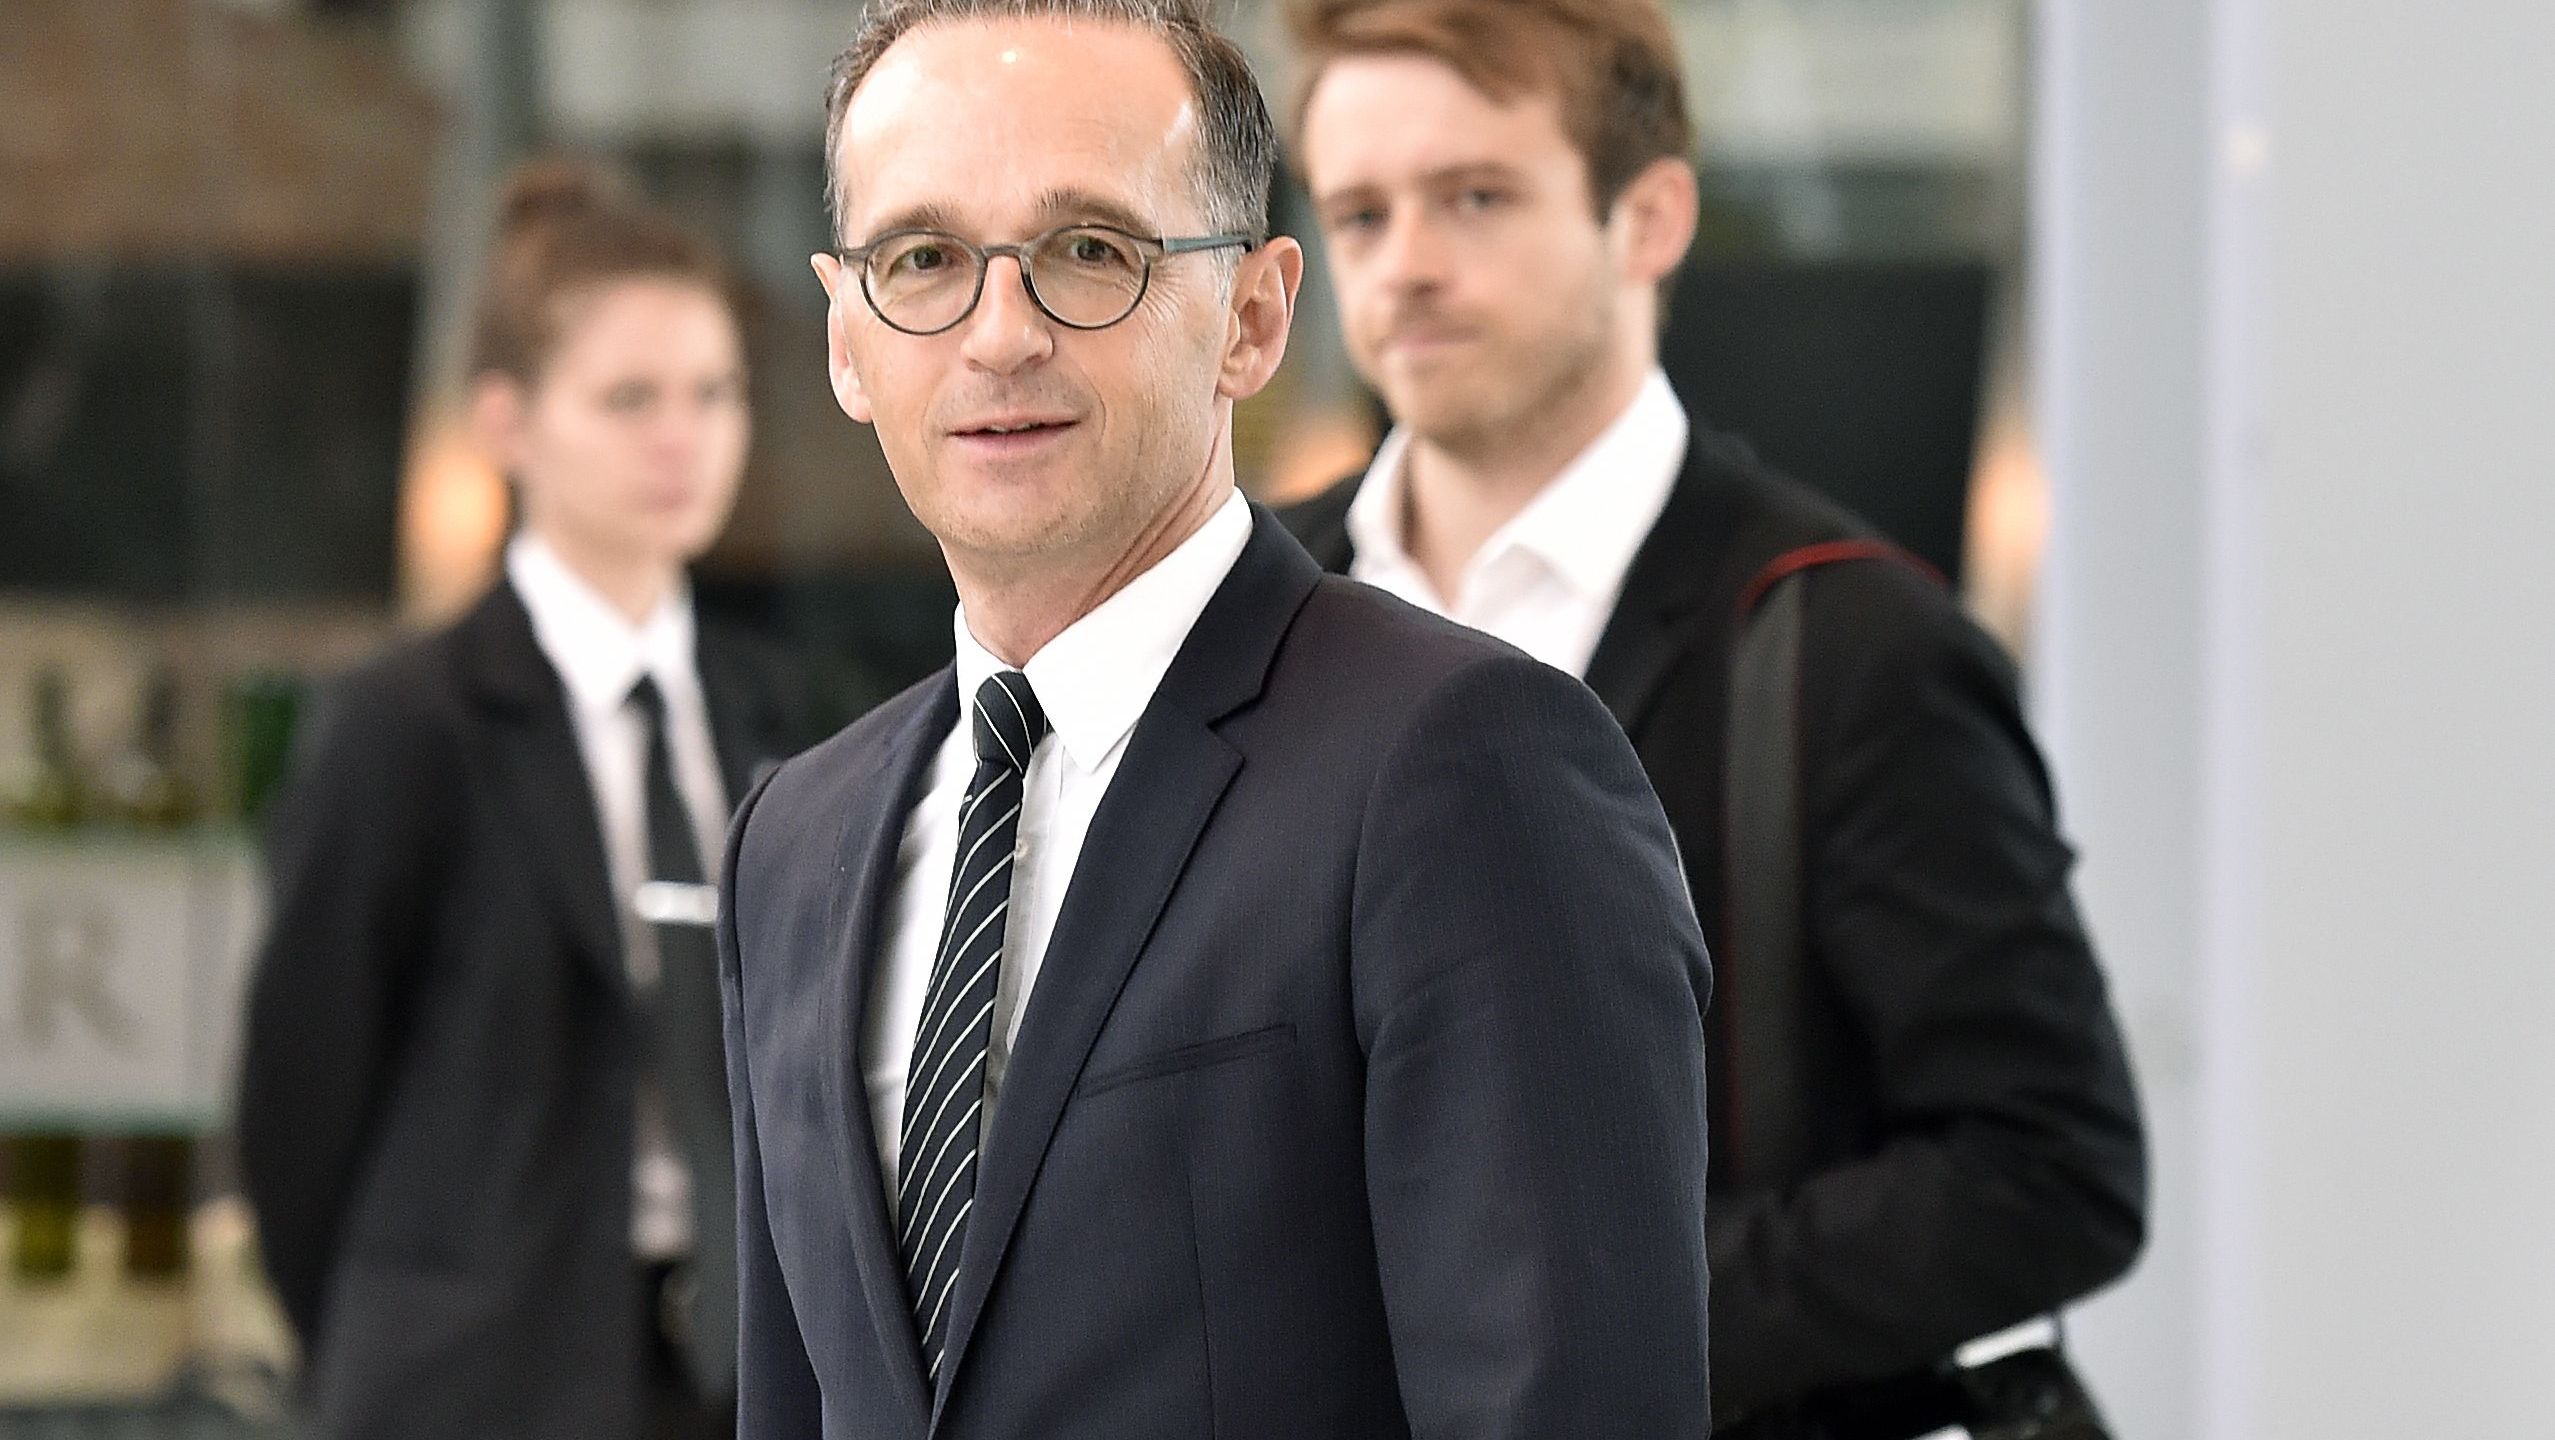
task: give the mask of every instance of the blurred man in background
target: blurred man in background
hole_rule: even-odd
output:
[[[2143,1138],[2120,1038],[2067,882],[2071,862],[2005,658],[1936,584],[1842,513],[1691,419],[1656,363],[1664,292],[1694,233],[1698,202],[1678,55],[1656,0],[1302,0],[1290,18],[1305,64],[1295,132],[1354,361],[1398,421],[1368,469],[1287,517],[1319,560],[1422,606],[1481,627],[1588,681],[1630,734],[1671,817],[1725,988],[1711,1018],[1711,1371],[1717,1417],[1750,1436],[1904,1436],[1985,1418],[1949,1359],[1964,1343],[2049,1311],[2120,1275],[2141,1247],[2145,1198]],[[2065,1386],[2063,1364],[2041,1351],[2004,1369]]]
[[[696,628],[685,570],[724,527],[744,468],[749,422],[735,293],[720,257],[663,212],[580,167],[536,163],[511,182],[475,324],[471,413],[480,442],[513,484],[521,519],[498,583],[463,620],[361,666],[327,693],[272,820],[272,921],[250,998],[239,1125],[246,1181],[271,1277],[304,1345],[317,1434],[337,1440],[707,1440],[733,1431],[735,1194],[707,887],[730,806],[759,762],[791,749],[790,689],[736,637]]]

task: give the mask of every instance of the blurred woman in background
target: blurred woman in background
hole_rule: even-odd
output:
[[[316,1433],[364,1440],[708,1436],[732,1433],[735,1312],[733,1183],[711,927],[724,822],[760,761],[788,753],[792,715],[773,669],[696,624],[684,571],[725,525],[749,447],[745,363],[732,280],[717,255],[668,216],[586,170],[543,162],[512,178],[476,319],[469,414],[477,436],[510,479],[520,522],[497,585],[456,625],[394,648],[336,682],[319,705],[272,823],[272,917],[250,997],[240,1124],[245,1176],[272,1280],[304,1344]]]

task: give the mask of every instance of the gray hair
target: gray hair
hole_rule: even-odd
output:
[[[1114,22],[1134,26],[1162,39],[1173,50],[1195,93],[1202,121],[1193,169],[1206,222],[1215,232],[1247,234],[1255,243],[1266,239],[1279,150],[1273,119],[1246,56],[1210,24],[1203,0],[869,0],[849,46],[832,63],[826,94],[825,164],[828,223],[839,244],[845,204],[836,151],[852,94],[890,47],[909,32],[934,24],[989,18],[1046,17]]]

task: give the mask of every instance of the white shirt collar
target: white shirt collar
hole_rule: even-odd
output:
[[[680,580],[643,623],[635,625],[565,563],[547,542],[528,531],[510,540],[505,555],[506,574],[530,615],[537,642],[561,677],[572,703],[585,715],[604,715],[618,710],[641,675],[652,675],[669,697],[695,690],[695,619],[688,585]]]
[[[1254,524],[1247,503],[1237,490],[1197,530],[1170,553],[1053,638],[1022,667],[1056,735],[1077,767],[1093,772],[1133,729],[1197,620],[1246,547]],[[972,723],[974,696],[985,680],[1006,666],[982,647],[969,630],[962,604],[955,619],[955,667],[963,726]]]
[[[1689,434],[1689,420],[1662,370],[1654,367],[1628,407],[1484,544],[1466,567],[1464,585],[1514,552],[1533,556],[1588,601],[1611,604],[1636,553],[1661,513],[1683,465]],[[1345,520],[1358,556],[1418,571],[1402,540],[1410,434],[1397,425],[1380,446]]]

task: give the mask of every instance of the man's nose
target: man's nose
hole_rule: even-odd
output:
[[[969,363],[993,372],[1007,374],[1047,356],[1054,346],[1053,323],[1032,298],[1024,265],[1015,256],[990,257],[975,311],[963,323],[962,355]]]
[[[685,456],[700,448],[709,423],[708,406],[684,399],[662,406],[647,429],[647,439],[652,449],[661,454],[672,456]]]
[[[1443,230],[1431,221],[1423,206],[1403,206],[1391,215],[1377,253],[1378,270],[1391,285],[1404,290],[1433,288],[1444,281],[1449,263]]]

